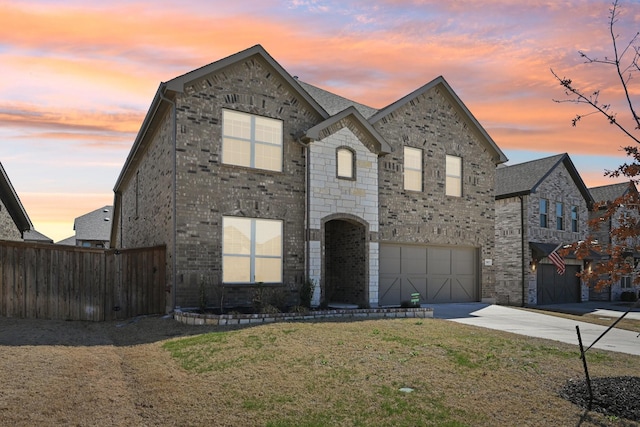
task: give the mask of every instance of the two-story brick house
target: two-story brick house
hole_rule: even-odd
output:
[[[629,261],[637,265],[640,259],[640,254],[637,254],[638,238],[631,238],[625,242],[616,242],[612,240],[611,231],[621,226],[620,218],[627,216],[638,216],[637,207],[629,207],[619,201],[633,193],[633,198],[637,200],[638,191],[634,183],[631,181],[589,188],[591,194],[596,205],[589,213],[591,235],[603,247],[610,245],[622,245],[629,248]],[[631,292],[638,296],[639,286],[635,285],[633,276],[629,275],[623,277],[611,286],[601,289],[596,289],[595,286],[590,287],[589,300],[596,301],[619,301],[623,292]],[[607,219],[603,218],[603,212],[611,208],[615,208],[615,214]]]
[[[585,239],[588,235],[588,212],[593,203],[593,199],[568,154],[564,153],[515,165],[498,167],[496,173],[496,255],[497,277],[496,294],[498,303],[517,305],[537,305],[572,302],[580,302],[588,298],[588,290],[575,275],[583,268],[584,262],[570,255],[564,259],[566,266],[565,274],[558,274],[556,266],[547,258],[556,248]]]
[[[202,291],[223,296],[226,304],[240,304],[248,302],[253,285],[285,286],[295,304],[297,286],[308,278],[318,283],[314,303],[344,303],[375,306],[399,304],[418,291],[423,302],[472,301],[494,298],[494,166],[506,161],[505,156],[441,76],[381,110],[367,107],[300,81],[281,67],[262,47],[258,45],[161,84],[115,186],[112,247],[125,248],[165,244],[167,248],[168,308],[196,306]]]

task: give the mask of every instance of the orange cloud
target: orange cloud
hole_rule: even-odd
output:
[[[26,103],[0,104],[0,124],[23,128],[36,128],[58,129],[83,132],[110,132],[124,134],[136,133],[145,114],[138,112],[105,112],[65,109],[61,111],[53,111],[49,108]]]

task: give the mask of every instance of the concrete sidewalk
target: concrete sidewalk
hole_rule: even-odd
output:
[[[538,312],[520,309],[506,306],[492,305],[484,303],[461,303],[459,304],[438,304],[430,305],[434,310],[434,318],[445,319],[456,322],[529,336],[548,339],[578,345],[576,326],[579,326],[584,346],[589,347],[608,327],[563,318]],[[640,333],[613,328],[595,344],[594,348],[631,354],[640,356]],[[627,310],[629,306],[618,309],[608,303],[583,303],[573,307],[565,307],[565,310],[574,309],[573,314],[590,313],[610,318],[612,323]],[[633,311],[624,318],[640,319],[640,311]],[[555,306],[555,311],[563,311],[560,306]]]

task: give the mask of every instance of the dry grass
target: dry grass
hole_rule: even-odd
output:
[[[353,322],[295,323],[271,324],[236,330],[190,327],[162,318],[146,318],[125,325],[113,323],[97,324],[0,319],[0,425],[122,425],[305,426],[411,426],[580,425],[584,426],[635,425],[624,420],[616,420],[582,410],[557,395],[568,379],[584,377],[576,346],[529,338],[434,319],[376,320]],[[588,355],[592,377],[628,375],[637,376],[639,357],[597,350]],[[408,394],[399,390],[404,386],[414,390]]]

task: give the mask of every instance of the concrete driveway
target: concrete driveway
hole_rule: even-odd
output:
[[[579,326],[584,347],[589,347],[608,327],[582,322],[575,321],[533,311],[523,310],[517,308],[483,303],[460,303],[458,304],[438,304],[430,305],[434,311],[434,318],[444,319],[461,323],[535,337],[543,338],[578,345],[576,326]],[[634,332],[613,328],[592,347],[594,348],[625,353],[636,355],[640,355],[640,331]],[[590,303],[549,306],[556,311],[563,311],[575,314],[593,313],[597,315],[611,319],[611,324],[629,308],[608,303]],[[640,319],[640,312],[635,309],[624,318]]]

